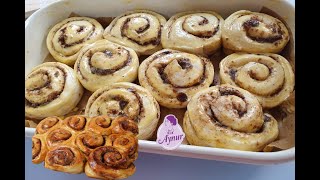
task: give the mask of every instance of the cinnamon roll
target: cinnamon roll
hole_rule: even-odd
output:
[[[179,13],[173,16],[168,20],[163,29],[161,37],[161,42],[163,47],[166,48],[179,50],[203,56],[208,56],[214,54],[221,46],[221,28],[224,21],[222,17],[218,14],[212,11],[190,11]]]
[[[262,108],[257,99],[249,92],[240,88],[229,85],[218,85],[200,91],[195,95],[192,98],[187,107],[187,110],[184,117],[183,128],[189,143],[194,145],[214,147],[250,151],[261,151],[265,146],[273,141],[277,138],[279,132],[277,122],[271,115],[263,113]]]
[[[89,156],[89,155],[93,150],[94,149],[101,146],[104,146],[105,142],[105,138],[103,136],[92,132],[86,131],[87,132],[83,132],[79,134],[78,134],[75,140],[75,143],[77,147],[82,151],[85,156]]]
[[[83,48],[80,52],[77,60],[74,66],[74,69],[81,84],[88,90],[93,92],[100,88],[111,84],[117,82],[130,82],[134,81],[137,77],[139,62],[138,57],[134,50],[111,42],[106,40],[100,40],[96,42]]]
[[[106,145],[108,146],[112,146],[116,148],[120,151],[128,154],[128,161],[131,163],[135,161],[137,159],[138,155],[138,142],[136,137],[134,136],[136,135],[128,134],[112,134],[107,138]]]
[[[214,75],[214,68],[209,59],[196,55],[174,50],[164,49],[150,56],[142,62],[139,68],[139,73],[138,75],[140,84],[150,92],[161,105],[170,108],[185,108],[191,97],[197,92],[202,89],[208,88],[213,81]]]
[[[161,34],[162,28],[166,22],[166,19],[161,15],[155,12],[150,11],[146,10],[136,10],[134,11],[129,11],[122,14],[115,18],[105,30],[103,35],[105,39],[109,40],[116,43],[129,47],[136,51],[138,55],[149,55],[154,53],[162,48],[160,40],[161,40]]]
[[[222,40],[224,49],[227,54],[234,52],[262,53],[279,53],[285,47],[289,40],[289,34],[288,30],[284,24],[278,19],[263,13],[252,12],[245,10],[241,10],[232,14],[226,19],[224,24],[222,27]]]
[[[99,115],[101,116],[96,116],[92,117],[90,121],[88,123],[87,130],[88,130],[100,135],[106,135],[106,136],[111,134],[112,132],[111,125],[112,121],[110,117],[106,115]]]
[[[49,148],[57,146],[65,145],[66,144],[70,144],[73,140],[74,137],[72,132],[63,127],[58,127],[56,128],[51,130],[46,134],[45,139]]]
[[[138,139],[147,139],[151,137],[156,128],[160,115],[160,110],[159,106],[157,102],[147,90],[142,87],[132,83],[124,82],[116,83],[99,89],[93,93],[89,99],[85,110],[85,114],[90,117],[102,115],[106,115],[112,119],[114,119],[120,116],[125,116],[133,120],[138,124],[139,132]],[[110,125],[108,122],[106,126]]]
[[[27,77],[25,81],[25,116],[31,118],[37,119],[41,119],[50,116],[60,116],[64,115],[68,113],[74,108],[80,100],[83,94],[83,88],[76,78],[76,75],[72,68],[64,64],[57,62],[46,62],[34,68],[31,72]]]
[[[84,130],[86,126],[87,122],[87,118],[85,116],[81,115],[72,115],[74,116],[70,116],[66,118],[62,121],[63,125],[64,126],[74,132],[79,132]]]
[[[136,122],[135,121],[130,119],[126,117],[118,117],[112,121],[111,127],[112,129],[112,133],[117,134],[125,134],[129,133],[134,135],[138,135],[139,134],[139,130]]]
[[[48,150],[48,148],[44,140],[43,136],[39,135],[37,135],[32,137],[32,162],[36,164],[38,164],[44,161]]]
[[[73,65],[77,58],[79,51],[84,45],[93,43],[98,40],[103,38],[103,32],[104,30],[100,23],[94,19],[86,17],[72,17],[64,20],[53,26],[48,35],[46,41],[47,47],[51,55],[58,61],[68,65]]]
[[[135,170],[135,166],[128,158],[128,154],[121,151],[114,147],[110,146],[102,146],[104,147],[99,147],[93,150],[91,154],[89,155],[88,160],[88,161],[85,166],[85,172],[87,176],[92,178],[109,179],[123,179],[128,177],[134,174]]]
[[[84,169],[85,158],[83,154],[77,149],[73,147],[69,146],[58,146],[49,151],[45,159],[45,168],[51,169],[51,170],[69,173],[76,174],[82,173]]]
[[[47,132],[52,128],[57,127],[60,123],[61,122],[60,118],[59,118],[55,116],[51,117],[48,117],[44,119],[37,125],[36,129],[35,134],[43,134]]]
[[[294,74],[291,66],[289,62],[283,57],[279,55],[275,54],[265,53],[267,54],[256,54],[234,53],[224,58],[220,63],[220,79],[222,84],[229,84],[243,88],[255,95],[258,99],[261,105],[265,108],[271,108],[277,106],[286,100],[294,90]]]

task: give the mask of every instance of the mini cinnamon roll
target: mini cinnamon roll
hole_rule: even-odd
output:
[[[89,99],[85,110],[85,114],[90,117],[102,115],[107,115],[109,118],[114,119],[120,116],[125,116],[128,118],[134,120],[138,124],[139,132],[138,139],[147,139],[151,137],[157,126],[158,121],[160,117],[160,110],[158,103],[148,91],[142,87],[132,83],[122,82],[120,83],[116,83],[99,89],[93,93]]]
[[[87,176],[92,178],[109,179],[123,179],[128,177],[134,174],[135,170],[135,168],[134,164],[129,161],[127,153],[123,153],[116,148],[111,146],[102,146],[104,147],[99,147],[93,150],[90,154],[88,158],[88,161],[85,166],[85,172]]]
[[[70,116],[66,118],[62,121],[63,126],[67,127],[67,128],[72,130],[74,132],[79,132],[84,130],[86,126],[87,122],[87,118],[85,116],[81,115],[72,115],[74,116]]]
[[[47,132],[52,128],[53,128],[60,124],[61,121],[60,118],[59,118],[55,116],[51,117],[48,117],[44,119],[37,125],[36,129],[35,134],[43,134]]]
[[[256,54],[234,53],[224,58],[220,63],[220,79],[222,84],[229,84],[240,87],[250,92],[255,95],[258,99],[261,105],[265,108],[271,108],[277,106],[286,100],[294,90],[294,74],[291,66],[289,62],[283,57],[279,55],[275,54],[268,53],[264,54]]]
[[[187,110],[184,117],[183,128],[189,143],[194,145],[214,147],[250,151],[260,151],[268,144],[275,140],[278,136],[279,131],[277,122],[270,114],[263,114],[262,108],[257,99],[249,92],[240,88],[229,85],[218,85],[200,91],[195,95],[192,98],[187,107]]]
[[[77,79],[75,73],[72,68],[64,64],[57,62],[46,62],[34,68],[31,72],[27,77],[25,81],[25,116],[30,118],[39,119],[51,116],[60,116],[64,115],[68,113],[74,108],[80,100],[83,94],[83,88]]]
[[[112,129],[112,133],[119,134],[125,134],[129,133],[134,135],[138,135],[139,133],[139,131],[137,123],[133,120],[130,119],[126,117],[118,117],[112,121],[111,127]]]
[[[179,50],[203,56],[208,56],[214,54],[221,46],[221,28],[224,21],[222,17],[218,14],[212,11],[189,11],[176,14],[169,19],[165,25],[162,32],[161,39],[162,47],[166,48]]]
[[[58,128],[52,130],[48,132],[45,138],[46,142],[47,142],[47,146],[50,148],[56,146],[58,146],[71,143],[73,138],[73,134],[68,130],[62,127],[58,127]]]
[[[38,164],[44,161],[48,150],[48,148],[44,140],[43,136],[39,135],[37,135],[32,137],[32,162],[36,164]]]
[[[84,155],[77,149],[73,147],[67,146],[59,146],[52,149],[48,152],[46,157],[45,160],[45,168],[51,169],[51,170],[69,173],[76,174],[82,173],[84,170],[84,164],[86,161]]]
[[[263,13],[252,12],[245,10],[241,10],[232,14],[226,19],[224,24],[222,27],[222,40],[224,49],[227,54],[234,52],[262,53],[279,53],[285,47],[289,40],[289,34],[288,30],[284,24],[278,19]]]
[[[154,53],[162,48],[160,40],[161,40],[161,34],[162,28],[166,22],[166,19],[161,15],[155,12],[150,11],[146,10],[136,10],[134,11],[129,11],[122,14],[115,18],[105,30],[103,35],[105,39],[109,40],[116,43],[129,47],[136,51],[138,55],[149,55]]]
[[[213,81],[214,75],[214,68],[209,59],[196,55],[174,50],[164,49],[150,56],[142,62],[139,68],[139,73],[138,75],[140,84],[150,92],[161,105],[170,108],[185,108],[191,97],[197,92],[202,89],[208,88]]]
[[[88,90],[93,92],[102,87],[118,82],[130,82],[134,81],[137,77],[139,62],[138,57],[134,50],[111,42],[106,40],[100,40],[96,42],[83,48],[80,52],[77,60],[74,66],[74,69],[81,84]]]
[[[47,47],[51,55],[58,61],[68,65],[73,65],[77,58],[79,52],[82,47],[87,44],[90,44],[98,40],[103,38],[103,28],[99,22],[94,19],[86,17],[72,17],[64,20],[53,26],[48,35],[46,41]]]
[[[101,135],[91,132],[86,131],[77,135],[76,140],[75,138],[75,143],[76,145],[86,157],[96,148],[104,145],[105,143],[105,138]]]
[[[112,132],[111,126],[112,120],[109,116],[105,115],[98,115],[100,116],[95,116],[91,117],[90,121],[88,123],[87,130],[88,130],[100,135],[110,135]]]
[[[120,151],[128,154],[129,161],[133,163],[137,158],[138,156],[138,141],[134,134],[110,134],[112,135],[108,136],[106,143],[107,146],[112,146],[116,148]]]

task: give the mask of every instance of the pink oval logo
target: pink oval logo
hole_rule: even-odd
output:
[[[174,115],[170,114],[166,116],[165,117],[163,122],[158,129],[157,134],[157,138],[156,142],[161,145],[162,145],[163,148],[168,150],[172,150],[176,148],[181,144],[185,137],[185,133],[183,131],[181,127],[178,123],[178,120]]]

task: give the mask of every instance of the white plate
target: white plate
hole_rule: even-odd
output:
[[[213,10],[219,13],[225,18],[232,13],[238,10],[244,9],[254,11],[259,11],[264,6],[276,12],[285,20],[291,29],[294,37],[295,31],[295,10],[293,5],[285,1],[275,0],[257,0],[253,1],[247,0],[229,0],[225,1],[213,0],[200,0],[196,1],[182,0],[119,0],[115,1],[99,0],[63,0],[51,4],[37,11],[29,17],[25,23],[25,76],[30,72],[31,68],[41,63],[48,53],[45,42],[46,36],[49,30],[53,25],[69,16],[72,11],[83,16],[100,17],[114,17],[125,11],[135,9],[149,9],[160,13],[168,17],[180,11],[193,10]],[[139,140],[139,151],[144,152],[179,156],[233,162],[255,164],[275,164],[290,161],[295,159],[295,147],[283,151],[275,152],[251,152],[216,148],[187,145],[180,145],[177,149],[170,151],[164,149],[153,141]],[[35,129],[25,127],[25,137],[31,137],[34,133]]]

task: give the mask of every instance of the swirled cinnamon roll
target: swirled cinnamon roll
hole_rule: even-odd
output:
[[[130,161],[132,163],[137,159],[138,155],[138,142],[136,137],[134,136],[136,135],[128,134],[112,134],[107,138],[106,145],[108,146],[112,146],[116,148],[120,151],[128,154],[128,161]]]
[[[51,117],[48,117],[44,119],[37,125],[36,129],[35,134],[43,134],[49,131],[50,129],[55,127],[59,125],[61,121],[60,118],[59,118],[55,116]]]
[[[66,114],[70,112],[77,104],[80,100],[83,94],[83,88],[77,79],[75,73],[72,68],[64,64],[57,62],[47,62],[35,67],[27,77],[25,81],[25,116],[30,118],[39,119],[51,116],[61,116]]]
[[[137,77],[139,62],[138,57],[134,50],[111,42],[106,40],[100,40],[83,48],[80,52],[77,60],[75,64],[74,69],[81,84],[87,89],[93,92],[102,87],[118,82],[130,82],[134,81]]]
[[[289,34],[288,30],[284,24],[278,19],[263,13],[252,12],[245,10],[241,10],[232,14],[226,19],[224,24],[222,27],[222,40],[224,49],[227,54],[234,52],[262,53],[279,53],[285,47],[289,40]]]
[[[130,119],[126,117],[122,117],[120,116],[113,120],[111,125],[112,131],[112,133],[117,134],[133,134],[134,136],[139,134],[139,131],[137,123],[133,120]]]
[[[79,132],[84,130],[86,126],[87,122],[87,118],[85,116],[81,115],[72,115],[74,116],[70,116],[66,118],[62,121],[63,126],[69,129],[74,132]]]
[[[44,137],[40,135],[37,135],[32,137],[32,162],[38,164],[44,161],[48,150],[48,148],[45,142]]]
[[[82,173],[84,169],[85,158],[83,154],[77,149],[73,147],[67,146],[59,146],[52,149],[48,152],[46,157],[45,160],[45,168],[51,169],[51,170],[69,173],[76,174]]]
[[[214,54],[221,46],[221,28],[224,21],[222,17],[218,14],[212,11],[189,11],[176,14],[169,19],[165,25],[162,32],[161,39],[162,47],[166,48],[179,50],[203,56],[208,56]]]
[[[133,11],[129,11],[122,14],[115,18],[105,30],[103,35],[105,39],[109,40],[116,43],[129,47],[136,51],[138,55],[149,55],[161,49],[162,49],[161,42],[161,34],[162,28],[166,22],[166,19],[161,15],[155,12],[150,11],[146,10],[137,10]]]
[[[135,166],[134,165],[128,158],[128,154],[120,151],[116,148],[111,146],[102,146],[104,147],[99,147],[93,150],[91,154],[89,155],[88,160],[88,161],[85,166],[85,172],[87,176],[92,178],[111,179],[123,179],[128,177],[134,174],[135,170]]]
[[[277,138],[279,132],[277,122],[271,115],[263,113],[262,108],[255,96],[243,89],[229,85],[222,85],[220,86],[214,86],[198,92],[197,94],[193,96],[187,107],[187,110],[184,117],[183,128],[189,143],[194,145],[241,150],[250,151],[261,151],[265,146],[273,141]]]
[[[98,40],[103,38],[103,32],[104,30],[100,23],[94,19],[86,17],[71,17],[60,22],[54,26],[52,28],[49,32],[46,42],[47,43],[47,47],[51,55],[58,61],[68,65],[73,65],[77,58],[78,54],[80,50],[84,45],[92,43]]]
[[[47,143],[47,146],[50,148],[57,146],[66,145],[64,144],[69,144],[73,141],[74,137],[72,132],[63,127],[58,127],[56,128],[51,130],[45,135],[45,139]]]
[[[164,49],[150,56],[142,62],[139,68],[139,73],[138,75],[140,84],[150,92],[161,105],[170,108],[185,108],[191,97],[197,92],[202,89],[208,88],[213,81],[214,75],[214,68],[209,59],[192,54],[174,50]]]
[[[258,99],[261,105],[265,108],[271,108],[277,106],[286,100],[294,90],[294,74],[291,66],[289,62],[283,57],[279,55],[275,54],[265,53],[267,54],[256,54],[234,53],[224,58],[220,63],[220,79],[222,84],[229,84],[240,87],[250,92],[255,95]]]
[[[108,115],[98,115],[100,116],[96,116],[92,117],[88,123],[87,130],[88,130],[100,135],[106,135],[106,136],[111,134],[112,132],[111,126],[112,120]]]
[[[78,148],[82,151],[85,156],[89,156],[89,155],[93,150],[94,149],[98,147],[106,145],[105,144],[105,138],[101,135],[92,132],[86,131],[77,135],[76,140],[75,138],[75,143]]]
[[[93,93],[89,99],[85,110],[85,114],[90,117],[102,115],[106,115],[112,119],[114,119],[120,116],[125,116],[133,120],[138,124],[139,132],[138,139],[146,139],[150,138],[155,130],[160,116],[159,107],[158,103],[148,91],[142,87],[132,83],[122,82],[120,83],[116,83],[99,89]],[[109,123],[106,123],[106,126],[109,126]]]

